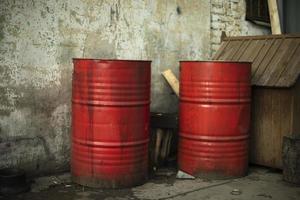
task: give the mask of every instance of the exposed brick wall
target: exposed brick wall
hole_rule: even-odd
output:
[[[264,26],[259,26],[245,20],[246,6],[245,0],[211,0],[211,57],[217,51],[221,43],[221,35],[223,30],[227,34],[225,35],[230,36],[253,35],[269,34],[270,32],[269,28],[263,27]]]

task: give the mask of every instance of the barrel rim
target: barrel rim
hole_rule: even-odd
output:
[[[245,63],[243,64],[252,64],[252,62],[244,61],[238,61],[222,60],[183,60],[179,61],[180,63],[187,62],[203,63],[209,62],[212,63],[230,63],[241,64]]]
[[[109,61],[118,61],[133,62],[152,62],[152,60],[135,60],[131,59],[133,60],[129,59],[109,59],[93,58],[72,58],[73,61],[78,60],[78,61],[83,60],[87,60],[98,61],[102,61],[106,62]]]

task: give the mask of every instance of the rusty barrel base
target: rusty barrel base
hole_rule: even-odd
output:
[[[112,189],[119,189],[132,187],[141,185],[145,183],[147,181],[148,177],[128,177],[128,179],[120,180],[114,180],[116,181],[110,180],[102,180],[98,178],[92,177],[81,177],[72,175],[72,181],[80,185],[89,187],[93,188]]]

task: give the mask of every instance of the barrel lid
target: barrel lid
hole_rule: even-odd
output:
[[[103,62],[108,61],[119,61],[134,62],[153,62],[150,60],[138,60],[122,59],[109,59],[93,58],[71,58],[74,60],[88,60],[101,61],[105,61]]]
[[[219,63],[240,63],[251,64],[251,62],[243,61],[238,61],[222,60],[183,60],[178,62],[181,62],[179,63],[184,62],[204,62]]]

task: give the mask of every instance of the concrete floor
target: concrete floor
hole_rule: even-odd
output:
[[[110,200],[114,199],[118,200],[133,199],[172,199],[177,200],[181,199],[186,200],[239,200],[266,200],[270,199],[275,200],[300,200],[300,188],[282,181],[282,174],[265,168],[255,167],[251,167],[248,176],[242,178],[230,180],[220,180],[216,181],[199,179],[193,180],[176,180],[174,175],[167,177],[160,176],[152,179],[143,185],[129,189],[115,190],[103,190],[86,188],[70,182],[70,175],[66,174],[58,176],[44,177],[36,179],[32,186],[32,191],[18,196],[4,197],[0,196],[0,200],[6,200],[10,199],[19,200],[67,200],[71,199],[80,200],[90,200],[99,199]],[[234,189],[238,190],[237,194],[232,194]]]

